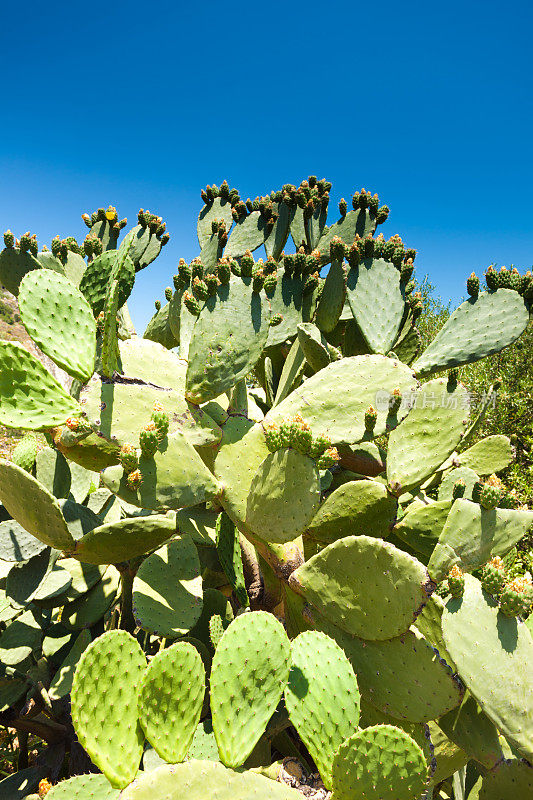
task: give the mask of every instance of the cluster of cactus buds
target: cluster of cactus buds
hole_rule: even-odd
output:
[[[472,493],[472,497],[473,501],[479,503],[485,510],[491,510],[497,507],[502,507],[500,503],[512,501],[508,496],[504,484],[497,476],[493,474],[487,478],[486,482],[477,481],[474,485]]]
[[[4,235],[4,241],[7,247],[13,247],[13,245],[18,246],[21,252],[29,252],[34,256],[36,256],[38,252],[38,242],[35,234],[32,235],[29,231],[22,235],[19,241],[14,241],[14,237],[9,230]]]
[[[283,266],[287,275],[302,275],[303,277],[317,272],[320,268],[320,251],[316,250],[309,254],[306,253],[304,248],[301,246],[295,254],[283,254]]]
[[[518,270],[514,267],[510,270],[503,265],[498,272],[493,265],[489,265],[485,273],[485,282],[488,289],[494,291],[500,288],[505,288],[514,290],[524,297],[529,301],[533,298],[533,279],[529,270],[524,276],[521,276]],[[471,293],[467,281],[467,290]],[[473,273],[469,280],[471,280],[474,274]]]
[[[465,582],[463,570],[456,564],[450,570],[448,576],[448,586],[450,594],[454,597],[460,597],[463,595],[464,591]]]
[[[138,468],[139,460],[137,451],[134,446],[126,442],[121,448],[119,456],[120,463],[124,470],[128,474]]]
[[[115,207],[110,205],[107,209],[101,208],[94,212],[90,215],[86,214],[82,214],[82,218],[87,227],[91,228],[99,222],[108,222],[111,227],[115,230],[117,234],[126,226],[127,222],[126,217],[122,220],[118,221],[118,215]]]
[[[170,419],[168,414],[160,403],[156,402],[152,411],[151,420],[155,425],[158,437],[160,441],[167,435],[169,429]]]
[[[223,200],[228,201],[233,208],[241,201],[238,190],[234,188],[230,189],[228,182],[224,180],[220,187],[214,185],[207,185],[205,189],[201,191],[201,195],[203,202],[207,205],[212,204],[215,199],[219,197]]]
[[[512,617],[519,616],[523,618],[528,616],[533,605],[533,584],[530,573],[526,573],[525,575],[516,577],[504,586],[501,592],[500,599],[500,610],[507,616]]]
[[[95,234],[89,233],[86,237],[83,244],[83,253],[90,259],[97,256],[101,254],[103,250],[103,246],[102,242]]]
[[[296,414],[282,422],[279,426],[274,423],[264,427],[267,448],[273,453],[284,448],[291,448],[315,460],[319,469],[326,469],[335,465],[339,460],[339,455],[335,447],[333,447],[329,438],[324,436],[313,436],[310,426],[300,415]]]

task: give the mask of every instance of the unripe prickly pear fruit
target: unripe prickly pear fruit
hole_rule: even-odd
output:
[[[314,437],[308,453],[312,459],[317,460],[331,447],[331,440],[326,436],[321,435]]]
[[[312,293],[318,286],[319,282],[319,273],[315,272],[314,274],[308,276],[305,282],[303,289],[303,295],[307,295]]]
[[[499,287],[504,288],[511,288],[511,274],[509,270],[504,266],[502,266],[498,274],[498,283]]]
[[[329,447],[324,453],[317,461],[317,468],[321,470],[328,469],[334,466],[340,459],[337,449],[334,447]]]
[[[479,285],[480,287],[479,279],[474,272],[472,272],[466,283],[468,293],[471,297],[476,298],[479,293]]]
[[[157,299],[154,303],[155,308],[157,312],[160,311],[161,307],[161,302],[158,300]]]
[[[119,456],[120,463],[126,473],[134,472],[133,471],[138,468],[139,460],[137,452],[133,445],[127,443],[122,445]]]
[[[498,274],[495,269],[493,265],[490,265],[487,270],[485,274],[485,279],[488,290],[496,290],[499,285],[499,281]]]
[[[280,313],[275,313],[270,319],[270,326],[274,327],[275,326],[280,325],[283,320],[283,315]]]
[[[160,403],[155,402],[151,416],[151,421],[154,423],[159,440],[161,440],[168,434],[170,418],[168,414]]]
[[[400,273],[401,281],[406,284],[410,281],[414,268],[413,262],[410,258],[401,268]]]
[[[268,449],[271,453],[275,452],[280,449],[281,443],[279,432],[279,427],[273,423],[265,426],[264,431],[265,435],[266,445]]]
[[[231,269],[229,261],[225,259],[221,259],[218,264],[217,269],[217,275],[219,280],[221,284],[227,284],[230,282],[231,274]]]
[[[347,204],[346,199],[342,198],[339,202],[339,212],[341,216],[341,217],[345,217],[347,213]]]
[[[389,402],[389,411],[391,415],[396,415],[401,405],[402,397],[401,391],[398,386],[392,390]]]
[[[520,616],[524,618],[528,616],[531,610],[533,603],[533,586],[530,574],[515,578],[502,588],[500,600],[500,610],[507,616],[511,617]]]
[[[292,418],[288,418],[283,420],[279,427],[279,449],[283,448],[287,448],[291,446],[292,438]]]
[[[346,252],[346,246],[343,240],[340,237],[336,236],[332,238],[330,246],[330,255],[332,260],[343,260]]]
[[[220,282],[216,274],[211,273],[204,276],[204,281],[208,290],[208,295],[211,296],[215,294],[217,289],[220,284]]]
[[[501,490],[497,487],[486,483],[483,487],[480,494],[479,503],[485,510],[491,510],[497,507],[501,496]]]
[[[365,412],[365,430],[368,432],[372,432],[376,426],[377,418],[377,412],[375,408],[371,405]]]
[[[264,284],[264,289],[267,294],[271,294],[275,291],[277,284],[277,274],[273,273],[269,274],[265,277]]]
[[[480,481],[475,481],[472,491],[472,498],[473,502],[478,503],[480,502],[481,493],[483,489],[483,483]]]
[[[515,291],[519,292],[520,290],[522,280],[520,274],[516,268],[513,268],[509,274],[509,287]]]
[[[504,587],[506,580],[506,571],[505,564],[499,556],[494,556],[483,568],[481,576],[481,582],[484,590],[492,595],[499,595]]]
[[[200,305],[194,296],[190,292],[186,291],[183,296],[183,301],[185,305],[188,310],[192,315],[197,316],[200,314]]]
[[[241,277],[252,277],[255,263],[252,254],[250,250],[246,250],[245,254],[241,258],[240,266],[241,272]]]
[[[200,259],[197,257],[191,262],[190,266],[191,272],[191,276],[193,279],[197,277],[201,279],[203,278],[204,271],[204,267]]]
[[[253,278],[252,285],[252,289],[254,293],[259,293],[263,287],[265,280],[264,272],[260,269],[258,269],[255,274]]]
[[[533,278],[532,274],[530,270],[528,270],[525,275],[521,277],[520,282],[519,290],[518,290],[521,295],[524,295],[531,283],[533,286]]]
[[[291,447],[305,455],[309,453],[313,440],[312,434],[308,423],[301,418],[295,419],[292,428],[292,436]]]
[[[139,442],[142,454],[146,458],[153,457],[158,448],[159,440],[158,432],[154,423],[155,422],[150,422],[142,429],[139,435]]]
[[[19,247],[21,252],[25,252],[29,250],[31,241],[31,236],[29,231],[20,237],[19,243]]]
[[[306,255],[303,249],[304,248],[300,248],[294,256],[294,264],[295,272],[300,273],[305,273],[307,262]]]
[[[133,491],[136,491],[142,483],[142,475],[140,469],[135,469],[127,475],[126,482],[129,489]]]
[[[203,280],[198,277],[194,277],[192,284],[192,291],[197,300],[205,300],[208,295],[208,287],[204,280]]]
[[[75,433],[82,434],[90,434],[92,431],[92,429],[88,422],[84,418],[76,417],[68,417],[65,423],[68,429]]]
[[[166,287],[165,290],[165,299],[169,302],[172,300],[173,292],[171,287]]]
[[[452,491],[452,496],[453,500],[455,500],[463,497],[465,492],[466,486],[464,479],[459,479],[454,483]]]
[[[448,576],[448,585],[450,593],[452,596],[457,598],[462,596],[464,592],[464,584],[465,586],[464,574],[462,570],[458,565],[454,565],[450,570]]]
[[[238,277],[242,276],[241,275],[241,268],[239,263],[234,259],[233,258],[230,262],[230,268],[232,273]]]
[[[383,224],[387,220],[390,210],[386,205],[379,207],[376,216],[376,220],[377,224]]]
[[[13,233],[9,230],[4,233],[4,243],[6,248],[11,248],[14,246],[15,238],[13,234]]]
[[[184,285],[188,285],[190,281],[192,276],[192,272],[191,267],[187,264],[183,258],[180,258],[178,265],[178,274],[180,279]]]

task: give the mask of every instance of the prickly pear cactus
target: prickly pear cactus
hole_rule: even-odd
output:
[[[533,525],[533,512],[519,507],[496,474],[510,465],[514,450],[504,435],[474,440],[483,411],[473,418],[457,368],[497,352],[517,339],[528,325],[533,299],[533,277],[489,266],[483,286],[474,272],[466,282],[468,296],[423,353],[416,321],[424,309],[414,276],[416,252],[397,235],[376,233],[390,213],[375,194],[362,189],[328,215],[330,182],[310,175],[307,180],[246,201],[227,182],[205,187],[197,223],[198,255],[188,264],[181,258],[143,336],[136,334],[126,306],[138,271],[150,266],[170,237],[160,216],[140,209],[137,224],[120,239],[125,223],[112,205],[82,217],[90,230],[81,246],[72,236],[40,249],[35,236],[6,233],[0,259],[0,283],[19,298],[22,322],[35,343],[69,378],[62,386],[25,347],[0,341],[0,423],[27,432],[9,459],[0,460],[0,699],[2,720],[47,742],[38,764],[0,781],[0,796],[48,790],[49,798],[200,798],[360,800],[514,798],[530,789],[533,755],[532,576],[515,572],[514,548]]]

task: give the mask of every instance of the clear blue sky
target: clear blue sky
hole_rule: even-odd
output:
[[[119,2],[97,5],[74,2],[3,3],[0,42],[2,97],[0,116],[0,226],[20,234],[29,229],[48,245],[55,234],[86,236],[80,214],[111,203],[133,223],[140,206],[163,215],[172,238],[159,259],[139,276],[131,303],[134,320],[141,330],[173,274],[178,258],[197,255],[195,224],[203,185],[228,179],[246,199],[315,173],[333,181],[331,213],[338,199],[363,186],[377,192],[392,211],[383,233],[400,233],[407,245],[418,248],[418,275],[428,272],[443,298],[461,299],[466,275],[493,262],[529,268],[533,260],[532,68],[531,55],[532,6],[530,2],[390,2],[202,2]]]

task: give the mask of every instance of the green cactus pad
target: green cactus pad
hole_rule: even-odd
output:
[[[385,486],[372,480],[359,480],[345,483],[330,494],[318,510],[305,532],[306,536],[325,545],[349,535],[365,535],[386,538],[397,511],[397,502],[387,491]]]
[[[276,261],[280,258],[288,238],[291,224],[294,218],[296,210],[293,206],[290,206],[283,202],[273,204],[274,209],[278,215],[270,232],[264,242],[267,257],[273,257]]]
[[[427,764],[423,751],[415,741],[404,731],[391,725],[377,725],[357,732],[341,745],[333,763],[333,791],[332,800],[413,800],[420,797],[426,787],[428,776]]]
[[[108,564],[121,562],[148,552],[154,548],[158,547],[175,533],[175,520],[173,516],[157,515],[152,515],[147,517],[127,518],[115,523],[108,523],[97,527],[77,541],[74,549],[70,555],[82,562],[96,564]]]
[[[438,717],[459,705],[462,698],[462,690],[452,671],[426,639],[417,631],[413,629],[402,635],[385,641],[366,641],[346,633],[319,614],[311,612],[314,627],[333,638],[349,658],[357,677],[361,697],[370,702],[381,711],[394,717],[412,722],[425,722]]]
[[[28,604],[32,601],[47,577],[53,568],[58,556],[57,551],[51,551],[49,547],[25,562],[20,562],[14,565],[10,570],[6,580],[6,594],[10,600],[22,607]],[[71,581],[70,575],[67,585],[62,588],[67,589]]]
[[[80,630],[91,627],[103,617],[117,597],[120,583],[120,574],[114,566],[110,566],[101,580],[96,583],[88,592],[77,599],[65,605],[61,613],[61,620],[64,625],[74,630]]]
[[[102,481],[112,492],[128,503],[144,508],[158,511],[193,506],[219,495],[220,487],[184,434],[176,432],[163,440],[153,457],[140,456],[138,468],[143,480],[135,490],[128,486],[127,475],[120,465],[109,467],[102,472]]]
[[[48,692],[51,700],[58,700],[67,695],[71,692],[74,675],[76,667],[83,653],[91,642],[91,636],[88,630],[82,630],[75,640],[68,653],[58,669],[50,685]]]
[[[253,750],[280,700],[288,678],[291,656],[290,643],[282,626],[272,614],[260,611],[241,615],[226,630],[216,650],[213,661],[210,684],[213,727],[221,759],[228,766],[240,766]]]
[[[410,365],[415,359],[421,348],[422,338],[416,326],[409,319],[409,326],[404,333],[400,333],[398,340],[394,343],[392,349],[397,356],[402,362]]]
[[[473,470],[480,476],[484,476],[499,472],[509,466],[513,459],[513,455],[509,437],[502,435],[493,435],[485,438],[478,442],[467,450],[459,454],[457,458],[458,463]]]
[[[442,626],[445,642],[457,666],[462,679],[485,713],[507,739],[513,745],[529,760],[533,760],[533,697],[531,690],[533,679],[533,641],[528,629],[515,618],[509,618],[499,612],[497,602],[481,588],[481,584],[473,576],[466,574],[463,598],[451,598],[447,603],[443,613]],[[472,642],[476,642],[476,647],[472,649]]]
[[[224,594],[216,589],[208,588],[204,588],[203,595],[203,605],[201,614],[197,622],[190,632],[190,636],[199,640],[211,649],[210,625],[210,621],[213,616],[219,616],[222,622],[223,628],[226,629],[234,617],[231,604]]]
[[[313,371],[316,372],[326,367],[331,361],[326,339],[317,327],[312,323],[300,323],[298,326],[298,341],[307,362]]]
[[[32,534],[43,543],[57,549],[69,551],[73,549],[74,543],[56,498],[28,473],[11,462],[0,459],[0,499],[7,510],[27,532]]]
[[[248,374],[258,359],[267,340],[269,315],[268,302],[258,293],[252,292],[252,279],[235,279],[229,284],[223,284],[218,287],[216,294],[208,298],[195,325],[188,356],[189,362],[186,381],[186,399],[198,404],[214,399]]]
[[[290,392],[300,385],[306,366],[306,362],[304,354],[297,338],[293,343],[285,360],[279,381],[275,396],[274,405],[281,403]]]
[[[370,405],[379,405],[377,421],[373,434],[378,437],[393,421],[388,415],[388,396],[397,386],[404,397],[410,393],[417,385],[411,370],[399,362],[380,355],[350,357],[334,362],[307,380],[281,403],[273,408],[265,417],[265,423],[279,422],[284,418],[299,413],[309,424],[315,436],[322,435],[329,436],[334,444],[352,444],[365,438],[365,414]],[[394,424],[407,414],[408,408],[400,408]],[[386,408],[378,402],[382,396],[386,397]]]
[[[216,197],[210,203],[205,205],[200,212],[197,223],[197,232],[200,248],[203,248],[206,243],[212,235],[212,222],[216,220],[223,220],[226,224],[226,230],[229,230],[233,223],[232,210],[232,205],[226,198]]]
[[[346,293],[346,275],[342,260],[335,259],[331,263],[317,308],[316,315],[316,323],[320,330],[327,333],[332,331],[338,323],[344,305]]]
[[[69,494],[71,482],[71,474],[68,462],[60,452],[50,447],[45,447],[39,451],[36,458],[35,469],[35,477],[47,490],[57,498],[62,499],[66,498]]]
[[[135,269],[133,263],[129,257],[119,256],[116,250],[108,250],[92,260],[88,266],[79,284],[79,289],[92,308],[95,317],[103,311],[108,288],[114,280],[118,280],[118,308],[122,307],[130,295],[135,279]]]
[[[166,303],[159,311],[157,311],[149,321],[143,335],[144,339],[152,341],[159,344],[165,348],[170,349],[178,346],[178,342],[174,336],[170,323],[170,304]]]
[[[183,761],[192,741],[197,726],[199,722],[205,691],[205,672],[199,652],[189,643],[179,642],[160,652],[152,659],[144,674],[139,691],[138,703],[140,723],[148,740],[154,749],[166,762],[173,763]]]
[[[533,512],[499,508],[487,510],[468,500],[458,499],[454,503],[428,564],[428,571],[433,580],[440,581],[446,576],[453,565],[458,564],[465,570],[470,571],[482,566],[492,557],[505,554],[526,534],[533,522]]]
[[[405,515],[393,528],[393,533],[415,551],[428,558],[430,557],[446,522],[452,504],[451,500],[443,500],[416,507],[412,511],[408,505]]]
[[[273,295],[269,297],[271,312],[271,316],[281,315],[281,323],[270,327],[267,342],[267,347],[272,347],[281,344],[296,334],[298,323],[309,322],[312,317],[316,301],[316,293],[303,294],[304,280],[300,275],[289,274],[283,269],[279,269],[277,285]]]
[[[78,775],[61,782],[53,787],[46,796],[48,800],[118,800],[120,794],[120,790],[113,787],[104,775],[98,774],[88,774],[84,775]]]
[[[16,772],[0,781],[0,797],[4,800],[24,800],[24,798],[32,798],[31,791],[37,790],[40,780],[46,775],[47,771],[45,767],[41,766],[34,766]]]
[[[387,457],[387,479],[395,494],[402,493],[418,486],[439,467],[455,449],[465,431],[468,420],[469,397],[468,393],[462,384],[449,384],[445,379],[436,379],[423,385],[419,390],[405,400],[414,406],[402,424],[395,429],[390,435]]]
[[[180,800],[185,797],[189,800],[204,800],[208,797],[218,800],[277,800],[301,800],[301,794],[292,788],[250,771],[238,772],[225,768],[222,764],[210,761],[191,761],[177,765],[165,765],[143,775],[134,781],[121,795],[121,800],[152,800],[156,797],[166,800]]]
[[[442,369],[458,366],[476,361],[501,350],[516,340],[526,328],[529,316],[527,307],[522,297],[514,290],[501,288],[494,292],[484,292],[479,294],[477,298],[469,298],[455,310],[429,346],[413,364],[413,368],[417,374],[426,375]]]
[[[218,516],[216,511],[200,506],[196,506],[188,509],[181,509],[176,512],[176,526],[178,533],[190,535],[195,543],[209,547],[216,546],[216,525]]]
[[[22,251],[17,248],[12,247],[3,249],[0,253],[0,281],[1,285],[14,295],[18,295],[20,284],[25,275],[32,271],[41,269],[41,262],[27,251]]]
[[[244,255],[247,250],[253,251],[262,245],[266,237],[270,232],[265,226],[265,220],[259,211],[252,211],[252,213],[236,223],[231,232],[226,246],[224,252],[224,257],[231,258],[238,258]]]
[[[133,607],[134,615],[139,625],[154,634],[168,638],[174,639],[189,632],[199,619],[202,608],[202,580],[200,576],[200,564],[196,548],[189,536],[182,536],[165,545],[153,553],[141,564],[133,583]]]
[[[247,502],[246,523],[251,530],[261,538],[269,541],[281,543],[293,540],[303,532],[315,514],[320,501],[320,482],[319,473],[315,463],[311,458],[289,448],[285,448],[274,453],[269,453],[253,477]]]
[[[66,599],[71,601],[81,596],[90,590],[97,582],[103,578],[107,567],[90,564],[83,564],[74,558],[66,558],[58,560],[57,565],[68,571],[71,576],[71,584],[66,594]]]
[[[382,259],[366,259],[357,267],[350,270],[348,274],[346,294],[352,313],[358,324],[371,352],[385,354],[390,351],[397,338],[404,313],[404,296],[400,284],[400,272],[393,264]]]
[[[241,550],[239,537],[239,533],[232,520],[222,511],[217,520],[216,527],[216,542],[217,552],[222,566],[226,575],[241,606],[245,607],[249,606],[249,600],[245,585]]]
[[[375,217],[371,216],[368,209],[359,209],[350,211],[342,218],[338,221],[325,229],[316,246],[320,252],[321,258],[321,263],[326,264],[330,259],[330,247],[332,239],[338,235],[348,247],[352,245],[357,233],[362,239],[374,233],[376,226],[376,221]]]
[[[525,761],[515,760],[504,760],[484,776],[479,793],[479,800],[522,800],[533,796],[533,767]]]
[[[43,632],[32,611],[27,611],[12,621],[0,636],[0,662],[4,665],[11,666],[18,665],[39,648],[43,637]]]
[[[47,269],[27,273],[20,285],[19,296],[19,307],[23,323],[29,334],[42,351],[72,376],[84,382],[93,374],[96,350],[96,325],[91,308],[83,295],[67,278]]]
[[[80,406],[47,371],[44,366],[19,343],[3,341],[0,344],[0,394],[2,401],[0,408],[0,423],[9,427],[36,430],[46,429],[64,423],[69,416],[79,416],[81,412]]]
[[[195,732],[188,754],[188,760],[196,759],[205,760],[216,762],[220,762],[218,750],[212,727],[212,722],[210,718],[206,718],[199,723]]]
[[[144,736],[137,717],[137,689],[141,681],[146,665],[145,656],[136,640],[124,630],[113,630],[100,636],[88,646],[81,657],[74,676],[71,698],[72,720],[78,739],[93,761],[115,788],[124,788],[132,781],[137,772],[142,755]],[[105,704],[100,698],[105,691]]]
[[[24,435],[17,443],[11,453],[11,460],[18,466],[31,473],[33,468],[38,451],[39,451],[40,443],[37,438],[32,432]]]
[[[465,485],[465,491],[463,497],[466,499],[472,499],[472,493],[475,483],[479,481],[479,477],[476,472],[468,467],[459,467],[447,473],[440,484],[438,492],[438,500],[452,500],[453,496],[453,489],[456,482],[460,480],[464,481]]]
[[[290,718],[314,760],[326,787],[331,789],[331,773],[334,756],[340,745],[357,729],[359,717],[359,694],[356,677],[352,667],[341,648],[331,639],[320,632],[309,631],[301,634],[292,642],[292,662],[288,684],[285,690],[285,701]]]
[[[332,543],[292,573],[288,583],[320,612],[345,631],[372,640],[389,639],[408,630],[415,617],[427,600],[428,577],[425,568],[415,559],[387,542],[366,536],[350,536]]]
[[[448,778],[466,766],[469,760],[468,755],[460,747],[447,737],[436,723],[431,720],[427,727],[433,752],[434,763],[431,765],[431,757],[428,764],[435,767],[431,774],[430,785],[433,786]]]
[[[150,227],[139,224],[132,228],[125,237],[118,249],[118,256],[120,257],[126,254],[133,263],[135,268],[135,273],[144,268],[156,258],[160,251],[162,246],[160,240],[155,233],[151,231]]]
[[[460,706],[444,715],[438,721],[439,726],[450,740],[454,742],[466,752],[469,758],[473,758],[489,770],[493,767],[503,758],[502,750],[497,729],[482,710],[472,696],[467,692]]]
[[[14,520],[6,520],[0,523],[0,560],[7,562],[15,562],[27,560],[41,552],[47,545],[29,533],[18,523]]]
[[[117,320],[119,296],[119,285],[117,280],[113,280],[108,289],[103,312],[104,316],[101,342],[100,361],[100,367],[98,371],[106,378],[112,378],[116,372],[121,369],[118,345],[118,329]]]

